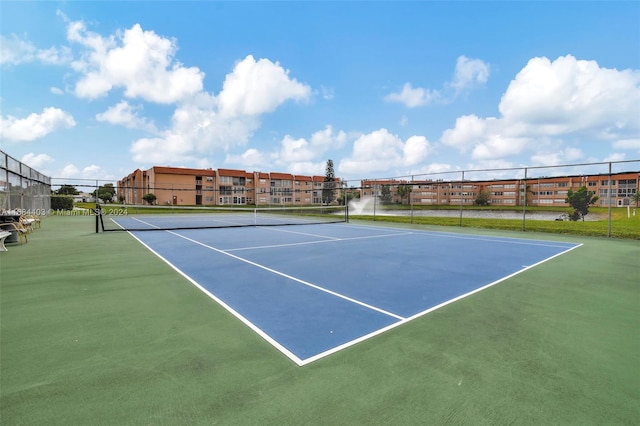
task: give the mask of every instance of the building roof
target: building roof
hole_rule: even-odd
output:
[[[154,166],[147,171],[153,171],[153,173],[160,174],[190,175],[202,175],[215,176],[215,170],[211,169],[198,169],[188,168],[174,167],[158,166]]]
[[[277,173],[273,172],[270,174],[270,178],[273,179],[284,179],[293,180],[293,175],[288,173]]]
[[[227,169],[217,169],[217,172],[219,176],[244,177],[251,176],[245,170]]]

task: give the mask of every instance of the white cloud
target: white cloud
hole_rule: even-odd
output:
[[[102,167],[93,164],[79,169],[76,165],[72,164],[68,164],[62,168],[54,177],[58,178],[73,179],[98,179],[102,180],[109,179],[114,179],[113,176],[108,175]]]
[[[263,152],[253,148],[248,149],[240,155],[227,155],[224,163],[241,168],[256,168],[260,170],[278,170],[298,174],[316,174],[322,171],[326,164],[326,154],[330,151],[340,149],[348,139],[348,135],[343,131],[335,131],[331,126],[327,126],[323,129],[315,132],[308,138],[295,138],[290,135],[285,135],[277,149],[270,152]]]
[[[396,135],[389,133],[387,129],[383,128],[367,134],[362,135],[354,142],[351,157],[341,159],[338,168],[340,173],[345,175],[386,172],[399,168],[405,169],[421,163],[426,159],[430,150],[430,144],[424,136],[411,136],[405,143]]]
[[[64,93],[65,92],[61,89],[56,87],[51,87],[50,90],[51,93],[55,95],[63,95]]]
[[[580,159],[584,158],[584,153],[578,148],[568,147],[565,149],[554,151],[551,150],[535,154],[531,156],[532,166],[559,165],[573,163]]]
[[[324,176],[326,171],[326,159],[321,161],[313,162],[298,162],[290,164],[287,169],[287,173],[288,172],[295,175],[318,176]]]
[[[52,107],[43,108],[42,114],[33,113],[22,119],[14,117],[10,115],[5,118],[0,116],[0,133],[2,137],[10,141],[20,142],[31,141],[41,138],[61,128],[69,128],[75,126],[76,122],[70,114],[60,109]]]
[[[397,93],[392,93],[383,98],[388,102],[396,102],[404,104],[408,108],[412,108],[426,105],[436,99],[440,96],[438,92],[418,87],[414,89],[410,83],[405,83],[401,91]]]
[[[249,55],[237,63],[232,73],[228,74],[225,79],[222,90],[218,97],[220,113],[225,117],[252,116],[264,114],[274,111],[281,104],[289,100],[303,101],[309,99],[312,88],[289,77],[289,71],[282,68],[278,62],[274,63],[267,59],[260,59],[256,61],[253,56]]]
[[[616,149],[627,150],[632,151],[634,150],[640,153],[640,138],[633,138],[629,139],[624,139],[613,142],[613,147]]]
[[[138,111],[142,110],[142,106],[131,106],[127,101],[122,101],[117,104],[109,108],[104,112],[96,115],[96,119],[99,121],[124,126],[128,128],[146,130],[152,132],[156,132],[155,125],[144,118],[138,116]]]
[[[115,87],[123,87],[125,96],[132,98],[138,98],[157,103],[173,103],[202,91],[204,74],[196,67],[185,67],[173,58],[178,48],[175,40],[164,38],[151,31],[143,31],[140,25],[136,24],[123,32],[105,38],[87,30],[83,22],[72,22],[68,24],[67,37],[69,41],[78,43],[87,49],[80,60],[74,61],[73,68],[82,75],[75,87],[75,94],[80,97],[94,99],[105,95]]]
[[[457,60],[454,77],[450,85],[456,92],[456,94],[468,89],[476,85],[486,83],[488,80],[490,72],[490,65],[483,61],[478,59],[471,59],[461,55]]]
[[[528,132],[549,135],[559,135],[583,131],[603,139],[608,139],[631,133],[636,134],[640,129],[640,70],[619,70],[602,68],[594,61],[578,60],[569,54],[552,62],[546,58],[533,58],[529,62],[510,84],[499,105],[499,109],[505,119],[525,124]]]
[[[334,97],[334,89],[329,87],[324,86],[322,85],[321,87],[321,91],[323,99],[328,100],[332,100]]]
[[[526,150],[535,150],[542,145],[557,150],[557,160],[574,161],[583,157],[581,151],[563,147],[568,141],[600,143],[611,142],[620,149],[626,149],[634,143],[619,142],[637,138],[640,128],[640,72],[636,70],[619,70],[602,68],[594,61],[582,61],[569,55],[552,62],[545,58],[532,58],[510,84],[502,98],[499,109],[503,116],[482,118],[473,115],[458,117],[454,128],[443,131],[441,142],[465,152],[471,150],[473,158],[482,160],[515,156]],[[535,164],[542,159],[535,153],[532,158]],[[555,162],[556,158],[549,158],[546,163]]]
[[[57,177],[64,178],[78,177],[80,173],[79,169],[74,165],[72,164],[67,164],[61,171]]]
[[[32,42],[23,39],[15,34],[11,34],[8,38],[0,34],[0,64],[5,64],[16,65],[24,63],[35,62],[57,65],[68,63],[71,59],[71,50],[67,47],[59,47],[61,48],[52,47],[45,49],[37,48]]]
[[[469,148],[483,141],[486,133],[488,125],[490,125],[493,118],[482,119],[477,116],[472,114],[463,116],[457,118],[454,128],[445,130],[442,135],[441,140],[444,144],[458,148],[461,152],[465,152]]]
[[[243,153],[239,155],[227,155],[224,163],[231,164],[237,164],[242,167],[249,168],[256,168],[260,170],[265,170],[269,165],[269,161],[265,155],[258,150],[254,148],[250,148]]]
[[[41,171],[49,164],[55,161],[53,158],[46,154],[40,154],[28,153],[21,158],[21,162],[36,170]]]
[[[198,157],[194,152],[194,148],[190,140],[178,134],[171,133],[167,133],[161,137],[139,139],[132,144],[130,151],[132,153],[134,161],[144,164],[169,165],[173,165],[185,162],[196,161]]]
[[[608,162],[624,161],[626,157],[627,156],[623,153],[613,153],[604,158],[603,161]]]
[[[249,56],[239,62],[231,73],[226,76],[222,91],[217,98],[209,93],[201,92],[181,103],[172,116],[171,127],[159,133],[159,137],[141,139],[133,143],[131,150],[135,161],[145,163],[175,164],[176,161],[192,161],[205,155],[226,153],[233,147],[245,145],[260,124],[261,115],[271,112],[287,100],[305,100],[311,93],[311,88],[288,77],[289,72],[276,63],[263,59],[255,61],[253,57]]]
[[[288,135],[287,134],[281,143],[282,147],[279,158],[282,161],[288,163],[299,161],[307,161],[314,158],[315,154],[310,145],[304,138],[295,139]]]
[[[489,64],[479,59],[471,59],[460,55],[457,59],[453,78],[451,82],[445,82],[442,89],[432,90],[420,87],[413,87],[410,82],[405,83],[401,91],[385,96],[384,100],[388,102],[396,102],[404,104],[408,108],[413,108],[428,105],[436,101],[448,103],[453,101],[456,97],[474,87],[480,85],[485,84],[488,80],[490,72],[490,68]]]
[[[281,148],[277,156],[277,161],[292,168],[292,163],[305,163],[317,159],[322,156],[330,149],[337,149],[343,146],[347,139],[347,135],[344,131],[340,131],[335,135],[331,126],[326,126],[325,129],[313,133],[309,141],[303,138],[295,139],[288,135],[285,136],[281,142]]]

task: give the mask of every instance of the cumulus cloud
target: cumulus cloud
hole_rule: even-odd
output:
[[[462,152],[471,151],[473,158],[479,160],[511,157],[531,149],[534,163],[542,160],[536,152],[540,146],[553,147],[557,157],[542,161],[546,164],[563,161],[573,161],[583,157],[578,151],[562,146],[570,141],[600,143],[610,143],[618,149],[628,149],[637,138],[640,127],[640,72],[636,70],[620,70],[602,68],[594,61],[579,60],[570,55],[552,61],[546,58],[534,58],[518,73],[505,92],[498,107],[502,117],[481,118],[475,115],[462,116],[457,119],[454,127],[443,132],[441,142]]]
[[[274,155],[275,163],[286,167],[290,170],[298,167],[301,168],[308,166],[312,161],[321,159],[328,150],[341,148],[347,140],[347,135],[344,131],[334,132],[332,126],[326,126],[325,129],[315,132],[311,136],[308,140],[304,138],[294,138],[287,134],[281,142],[281,148],[279,152]]]
[[[311,87],[295,79],[289,70],[274,61],[249,55],[238,61],[224,79],[220,94],[208,93],[203,88],[204,73],[197,67],[184,65],[177,59],[178,45],[177,40],[146,30],[139,24],[106,35],[91,31],[82,20],[72,21],[59,11],[66,24],[66,37],[76,55],[75,60],[70,57],[71,48],[39,50],[31,43],[16,36],[2,37],[2,62],[13,64],[37,60],[57,63],[55,52],[69,53],[65,59],[75,74],[64,77],[70,84],[68,91],[80,98],[94,100],[120,90],[126,99],[95,115],[97,121],[149,132],[151,135],[133,142],[130,149],[134,161],[145,164],[202,163],[205,157],[214,154],[228,153],[231,148],[245,145],[261,124],[261,118],[289,101],[304,102],[314,96]],[[41,113],[34,113],[25,118],[2,117],[2,139],[20,141],[34,140],[62,127],[73,127],[76,123],[71,115],[57,108],[47,108]],[[144,102],[175,105],[170,122],[165,128],[156,128],[154,122],[144,117]],[[57,87],[51,87],[50,92],[57,95],[65,93]],[[322,91],[329,98],[330,89]]]
[[[290,135],[285,135],[277,149],[270,151],[260,151],[254,148],[248,149],[240,155],[227,155],[225,163],[241,168],[257,168],[261,170],[275,169],[296,174],[315,174],[323,172],[326,163],[326,155],[329,151],[339,149],[348,141],[349,137],[343,130],[335,131],[332,126],[327,126],[323,129],[316,131],[308,138],[296,138]]]
[[[475,87],[487,83],[490,73],[490,68],[489,64],[479,59],[470,59],[463,55],[458,57],[452,80],[444,83],[442,88],[438,89],[430,89],[419,87],[414,87],[408,82],[404,84],[400,92],[392,93],[384,97],[384,101],[401,103],[408,108],[413,108],[428,105],[435,101],[450,102],[460,95]]]
[[[438,92],[418,87],[414,89],[410,83],[405,83],[401,91],[397,93],[392,93],[383,98],[388,102],[396,102],[404,104],[408,108],[412,108],[429,104],[432,101],[440,96]]]
[[[32,168],[38,170],[43,170],[46,166],[55,160],[47,154],[40,154],[28,153],[21,158],[21,162],[22,162]]]
[[[58,108],[48,107],[43,109],[42,114],[33,113],[24,118],[17,118],[10,115],[6,117],[0,117],[0,133],[4,139],[16,142],[24,142],[39,139],[61,128],[69,128],[76,125],[74,118],[68,113]]]
[[[584,156],[583,152],[578,148],[566,147],[568,148],[555,151],[550,151],[537,153],[531,156],[532,166],[544,166],[565,164],[568,162],[574,162],[583,158]]]
[[[462,92],[476,85],[480,85],[485,84],[488,80],[490,72],[490,67],[488,63],[478,59],[470,59],[463,55],[463,56],[458,57],[453,80],[451,81],[450,86],[458,93]]]
[[[629,150],[632,151],[634,150],[640,153],[640,138],[637,138],[633,139],[624,139],[618,140],[612,144],[615,149]]]
[[[136,24],[123,32],[107,37],[88,31],[84,23],[79,21],[69,23],[67,30],[67,40],[80,44],[86,49],[80,59],[73,62],[73,68],[81,75],[73,90],[78,97],[93,99],[104,96],[116,87],[122,87],[127,98],[140,98],[148,101],[167,104],[176,102],[201,91],[203,87],[204,74],[196,67],[186,67],[174,59],[178,44],[175,40],[162,37],[151,31],[144,31],[140,25]]]
[[[263,170],[270,165],[267,156],[258,150],[259,149],[251,148],[239,155],[234,155],[228,154],[225,160],[225,163],[230,164],[237,164],[241,167],[248,168],[256,168],[259,170]]]
[[[203,91],[182,102],[173,113],[171,127],[161,132],[154,138],[146,138],[135,141],[131,148],[134,160],[143,163],[154,162],[164,164],[180,161],[191,161],[203,155],[215,152],[226,152],[233,147],[245,145],[254,132],[259,128],[261,116],[274,110],[283,103],[289,100],[307,100],[311,93],[310,87],[289,77],[289,72],[280,65],[267,59],[256,60],[249,55],[235,66],[232,72],[226,76],[222,91],[216,96]]]
[[[117,104],[109,108],[104,112],[96,115],[96,120],[113,124],[120,125],[133,129],[140,129],[152,132],[156,132],[156,129],[154,125],[146,119],[138,116],[138,111],[142,111],[142,106],[131,106],[127,101],[122,101]]]
[[[550,135],[559,135],[582,131],[586,131],[604,139],[613,139],[632,132],[637,133],[639,129],[640,97],[640,71],[601,68],[596,61],[579,60],[568,54],[553,61],[543,57],[531,59],[510,84],[499,105],[499,110],[505,119],[522,124],[528,133]]]
[[[391,134],[385,127],[367,134],[361,135],[353,144],[352,156],[341,160],[338,167],[342,174],[358,174],[382,172],[397,168],[405,169],[419,164],[425,160],[430,150],[430,144],[424,136],[412,136],[403,142],[397,135]]]
[[[15,34],[6,37],[0,34],[0,64],[5,65],[15,65],[32,62],[40,62],[46,64],[60,65],[70,62],[71,58],[71,50],[67,47],[52,47],[45,49],[38,48],[31,42],[22,38]]]
[[[312,88],[289,77],[290,71],[283,68],[278,62],[274,63],[267,59],[255,60],[251,54],[237,63],[232,73],[228,74],[225,79],[222,90],[218,97],[220,114],[227,117],[260,115],[274,111],[278,106],[288,100],[300,101],[309,99]]]
[[[81,179],[96,179],[98,176],[101,179],[112,179],[113,177],[106,174],[103,168],[99,166],[94,164],[86,166],[81,169],[73,164],[66,164],[60,171],[56,173],[56,177],[70,179],[74,178]]]

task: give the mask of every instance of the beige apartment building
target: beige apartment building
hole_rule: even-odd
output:
[[[635,193],[640,192],[640,172],[623,172],[610,175],[587,175],[505,180],[475,181],[413,180],[399,180],[395,179],[379,180],[361,180],[361,193],[362,197],[381,196],[384,185],[390,189],[391,202],[416,205],[473,205],[481,191],[486,191],[491,205],[510,206],[521,206],[525,203],[530,206],[555,206],[564,207],[569,205],[565,201],[569,189],[576,190],[583,186],[599,196],[597,206],[607,206],[610,199],[612,206],[622,207],[634,204],[632,198]],[[402,185],[410,187],[411,191],[408,196],[402,196]]]
[[[289,173],[265,172],[228,169],[199,169],[155,166],[145,171],[138,169],[118,181],[117,195],[118,199],[128,204],[145,204],[143,197],[152,192],[156,197],[156,205],[164,205],[212,206],[219,205],[301,205],[321,205],[325,176],[294,175]],[[333,191],[333,202],[340,196],[339,191]],[[335,184],[336,189],[341,187],[340,179],[336,179]]]

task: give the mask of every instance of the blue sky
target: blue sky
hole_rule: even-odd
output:
[[[324,175],[327,159],[333,159],[336,175],[348,180],[415,175],[456,170],[531,166],[640,159],[640,2],[481,2],[215,2],[211,1],[113,2],[0,2],[0,74],[1,150],[54,178],[120,179],[137,168],[146,169],[154,165],[224,168]],[[637,169],[639,162],[623,169]]]

